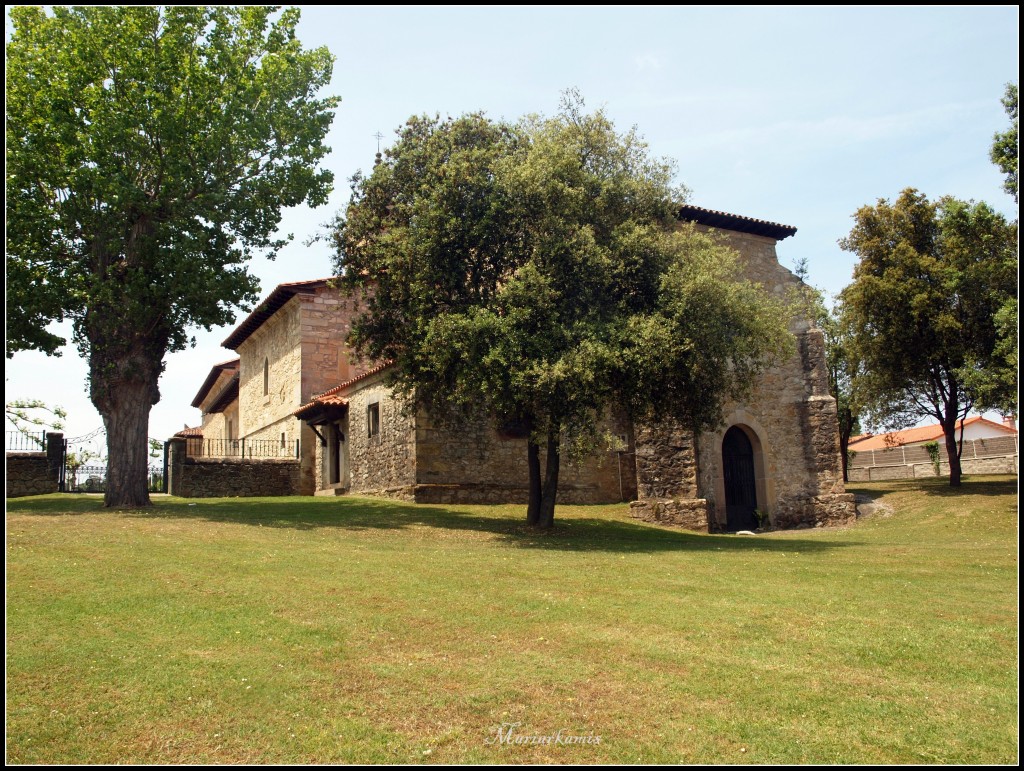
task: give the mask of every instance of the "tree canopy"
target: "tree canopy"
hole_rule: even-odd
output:
[[[686,191],[672,186],[673,164],[652,158],[635,130],[620,134],[602,111],[586,114],[578,96],[569,93],[555,118],[532,116],[510,125],[475,114],[456,119],[412,118],[399,131],[398,140],[368,177],[354,178],[351,202],[335,227],[336,269],[351,287],[369,287],[366,315],[353,326],[351,341],[361,355],[393,362],[392,384],[436,414],[457,408],[525,427],[530,478],[529,524],[552,525],[561,454],[569,447],[592,448],[599,420],[615,400],[646,414],[663,405],[662,413],[698,428],[719,421],[724,395],[741,391],[751,373],[787,345],[784,313],[752,285],[737,281],[735,255],[712,239],[677,225],[674,214]],[[546,455],[544,480],[539,472],[541,447]]]
[[[268,7],[56,7],[49,12],[28,6],[9,10],[14,30],[7,45],[6,172],[7,217],[8,355],[28,348],[54,353],[64,341],[44,328],[50,320],[72,319],[75,341],[90,367],[90,396],[106,424],[110,460],[107,505],[145,505],[148,409],[159,399],[157,383],[165,353],[185,347],[194,325],[208,329],[233,321],[235,306],[256,300],[258,283],[245,266],[256,251],[272,256],[286,241],[275,237],[283,206],[324,204],[332,183],[331,172],[316,168],[329,149],[323,144],[338,99],[316,95],[330,80],[333,58],[326,49],[304,50],[295,36],[299,10]]]
[[[960,484],[959,444],[955,435],[956,424],[980,401],[979,383],[1004,366],[998,360],[1001,338],[997,315],[1009,298],[1016,298],[1016,228],[984,203],[963,202],[947,196],[934,203],[916,190],[906,189],[893,204],[881,199],[874,207],[863,207],[854,215],[855,226],[840,246],[860,256],[852,284],[841,293],[845,316],[852,331],[852,345],[865,370],[858,383],[875,419],[894,428],[922,417],[933,417],[943,426],[951,468],[951,485]]]
[[[1013,196],[1015,203],[1018,199],[1018,180],[1019,170],[1018,147],[1018,84],[1006,84],[1006,90],[1002,102],[1007,114],[1011,121],[1011,126],[1007,131],[995,133],[992,147],[990,151],[990,158],[1000,169],[1005,176],[1004,190]]]

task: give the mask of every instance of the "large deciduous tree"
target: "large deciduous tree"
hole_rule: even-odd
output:
[[[1005,414],[1018,414],[1019,403],[1018,388],[1018,299],[1014,296],[1008,298],[997,313],[995,319],[999,336],[991,366],[975,372],[973,380],[980,407],[1002,410]],[[1005,175],[1004,190],[1018,200],[1018,178],[1019,170],[1018,147],[1018,85],[1007,84],[1003,104],[1011,123],[1009,130],[995,134],[990,154],[991,159]],[[1018,267],[1015,260],[1014,271]]]
[[[842,292],[843,311],[853,333],[852,344],[864,370],[858,384],[877,421],[894,426],[924,417],[934,417],[943,428],[950,465],[950,486],[960,486],[961,470],[957,425],[978,402],[978,377],[994,367],[1001,340],[997,314],[1009,298],[1016,298],[1016,229],[984,203],[969,203],[947,197],[933,203],[916,190],[906,189],[892,205],[886,199],[856,212],[854,228],[840,246],[860,256],[852,284]]]
[[[672,187],[673,166],[652,158],[634,130],[620,135],[602,111],[586,115],[579,98],[570,93],[556,118],[529,117],[512,126],[474,114],[455,119],[411,118],[370,176],[355,178],[351,202],[335,228],[337,270],[353,288],[372,286],[365,316],[354,325],[351,341],[363,356],[393,362],[392,385],[435,414],[464,409],[525,431],[530,495],[526,522],[548,528],[552,525],[562,454],[594,446],[600,418],[617,399],[639,414],[656,411],[697,428],[719,421],[723,396],[741,391],[752,372],[788,343],[783,313],[751,285],[736,281],[735,255],[710,238],[676,226],[674,206],[684,193]]]
[[[26,348],[55,353],[64,340],[44,329],[49,320],[72,319],[75,341],[89,364],[90,395],[107,429],[109,468],[106,505],[147,506],[147,416],[159,397],[158,380],[166,353],[186,346],[193,324],[207,329],[233,321],[233,306],[255,301],[259,285],[245,265],[257,250],[272,256],[286,242],[275,238],[283,206],[324,203],[334,178],[316,167],[328,150],[323,143],[338,99],[316,96],[330,78],[334,58],[326,49],[304,50],[295,35],[299,11],[260,7],[125,7],[15,8],[9,12],[14,29],[7,46],[6,137],[8,356]]]
[[[1000,169],[1005,176],[1004,190],[1018,200],[1018,180],[1019,170],[1018,147],[1018,84],[1006,84],[1005,94],[1002,100],[1004,107],[1011,122],[1011,127],[1004,132],[999,132],[995,134],[990,152],[990,158]]]

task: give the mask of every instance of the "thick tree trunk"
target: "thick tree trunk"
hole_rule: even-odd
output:
[[[527,439],[529,478],[529,494],[527,516],[527,525],[537,525],[540,519],[542,488],[540,471],[539,446],[531,439]]]
[[[949,461],[950,475],[950,487],[961,487],[961,482],[962,472],[956,435],[956,421],[954,420],[950,426],[943,422],[945,446]]]
[[[545,480],[542,494],[538,526],[547,529],[553,526],[554,513],[560,467],[559,446],[559,432],[555,427],[549,430],[547,445]]]
[[[962,473],[958,445],[956,435],[958,418],[960,414],[960,385],[952,375],[948,375],[945,392],[947,395],[944,401],[944,418],[941,422],[950,469],[950,487],[960,487]],[[962,417],[966,418],[966,408]]]
[[[92,401],[103,418],[106,431],[108,460],[105,507],[143,507],[151,505],[148,490],[148,424],[151,407],[159,399],[158,380],[161,368],[162,354],[154,361],[140,353],[119,358],[105,357],[94,347],[90,360],[90,389]]]

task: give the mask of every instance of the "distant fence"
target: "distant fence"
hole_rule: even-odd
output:
[[[76,465],[68,461],[65,472],[65,492],[104,492],[106,488],[107,466],[85,465]]]
[[[46,444],[46,430],[36,432],[5,431],[5,450],[9,452],[44,452]]]
[[[206,439],[199,437],[187,437],[186,442],[186,456],[192,458],[300,458],[299,440],[289,441],[246,439],[231,440],[217,439]]]
[[[65,492],[105,492],[108,478],[108,467],[101,465],[76,465],[68,463],[65,473]],[[148,471],[147,488],[149,492],[165,492],[164,477],[163,470],[150,467]]]
[[[849,481],[868,481],[945,475],[949,473],[948,458],[943,441],[938,441],[938,468],[925,446],[921,445],[895,447],[881,450],[851,451],[848,466]],[[964,474],[979,474],[1018,473],[1018,438],[1013,436],[984,439],[964,440],[961,455],[961,465]]]

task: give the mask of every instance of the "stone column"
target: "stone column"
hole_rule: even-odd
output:
[[[187,496],[184,483],[183,472],[186,453],[186,439],[179,437],[173,437],[166,443],[167,453],[167,468],[165,482],[167,492],[172,495],[179,496]]]

